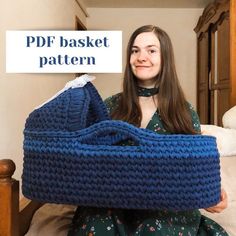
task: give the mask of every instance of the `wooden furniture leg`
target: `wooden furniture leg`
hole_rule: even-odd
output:
[[[16,167],[13,161],[8,159],[2,159],[4,160],[0,160],[0,236],[19,236],[19,181],[16,180],[11,177],[14,173]]]

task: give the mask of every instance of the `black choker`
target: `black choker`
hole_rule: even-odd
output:
[[[158,94],[159,90],[159,88],[151,88],[137,87],[138,95],[139,96],[148,97]]]

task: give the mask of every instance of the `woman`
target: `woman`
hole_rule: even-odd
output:
[[[168,35],[162,30],[156,26],[148,25],[139,28],[133,33],[129,41],[127,52],[127,60],[123,86],[123,92],[113,96],[105,100],[107,106],[112,118],[128,122],[138,127],[149,129],[161,134],[196,134],[200,133],[200,125],[198,116],[191,105],[186,100],[178,80],[175,67],[172,45]],[[73,220],[73,225],[68,235],[80,236],[84,235],[93,236],[113,236],[117,235],[121,236],[136,235],[144,236],[149,235],[177,236],[184,235],[190,236],[197,235],[228,235],[221,226],[208,218],[201,215],[199,210],[195,210],[179,212],[140,210],[99,209],[95,208],[79,207],[77,210]],[[227,205],[227,196],[224,190],[222,190],[220,203],[205,210],[212,212],[221,212]]]

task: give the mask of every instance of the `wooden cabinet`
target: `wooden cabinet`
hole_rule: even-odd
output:
[[[236,105],[236,102],[234,97],[235,89],[235,73],[231,69],[236,66],[233,62],[232,54],[231,50],[236,50],[232,48],[231,39],[232,41],[231,27],[232,21],[230,20],[232,3],[228,0],[216,0],[215,2],[208,5],[204,10],[202,15],[199,19],[198,23],[195,29],[194,29],[197,34],[197,108],[201,123],[204,124],[209,124],[222,125],[222,117],[224,113],[234,105]]]

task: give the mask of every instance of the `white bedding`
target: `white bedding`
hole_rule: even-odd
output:
[[[74,212],[77,206],[62,205],[50,204],[46,204],[38,210],[34,216],[32,220],[30,229],[26,235],[29,236],[43,235],[48,236],[66,236]],[[219,214],[212,214],[205,211],[201,210],[202,214],[207,215],[209,218],[213,219],[225,228],[228,233],[232,236],[236,236],[236,183],[235,185],[236,177],[236,156],[232,156],[228,157],[221,157],[221,168],[222,186],[227,192],[229,200],[228,207],[225,211]]]
[[[221,157],[221,175],[222,187],[226,190],[228,197],[228,207],[222,212],[218,214],[214,214],[204,211],[206,210],[201,210],[201,213],[214,220],[220,224],[228,233],[231,236],[236,236],[236,182],[236,154],[235,156]]]
[[[212,125],[201,125],[202,134],[205,135],[210,135],[216,137],[217,141],[217,146],[221,157],[222,156],[231,156],[236,155],[236,129],[224,128],[218,126]]]

